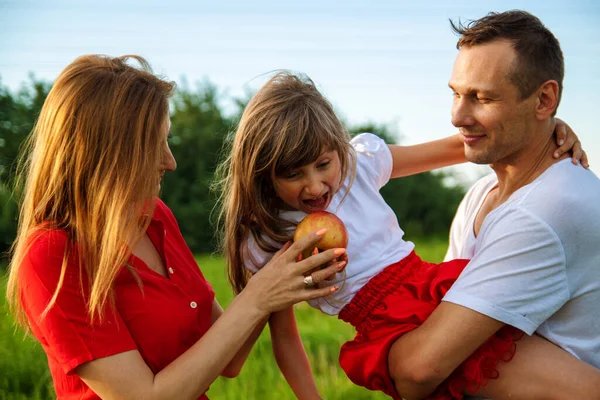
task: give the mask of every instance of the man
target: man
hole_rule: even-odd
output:
[[[536,17],[521,11],[499,13],[492,13],[465,26],[451,24],[460,36],[457,55],[449,85],[454,94],[452,122],[463,135],[466,158],[472,162],[490,165],[495,173],[477,182],[460,205],[451,232],[451,242],[447,258],[467,258],[471,261],[438,308],[423,325],[395,342],[390,352],[401,353],[400,362],[389,366],[399,392],[406,398],[420,398],[430,393],[488,338],[507,323],[531,335],[535,332],[541,336],[526,336],[519,340],[510,370],[504,371],[505,364],[498,364],[499,379],[492,379],[477,394],[534,399],[540,391],[547,390],[556,398],[600,398],[600,340],[600,180],[590,171],[572,164],[566,157],[556,160],[551,156],[556,148],[552,135],[556,110],[560,100],[564,70],[563,56],[558,41]]]

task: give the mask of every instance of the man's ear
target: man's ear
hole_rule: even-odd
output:
[[[536,115],[539,120],[544,120],[554,115],[555,112],[558,106],[559,98],[559,84],[554,80],[548,80],[540,85],[536,93],[537,98],[535,111]]]

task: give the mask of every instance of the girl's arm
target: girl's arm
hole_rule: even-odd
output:
[[[467,161],[464,154],[464,145],[460,134],[456,134],[442,139],[410,146],[389,145],[390,150],[392,155],[393,163],[391,178],[397,178],[417,174],[439,168],[462,163]]]
[[[226,367],[221,373],[221,376],[228,378],[233,378],[238,376],[241,371],[243,366],[249,355],[252,348],[262,332],[268,320],[268,316],[261,320],[237,353]],[[223,314],[223,310],[218,301],[214,298],[212,309],[212,314],[211,327],[219,317]]]
[[[439,168],[463,163],[467,161],[464,154],[464,145],[460,133],[445,138],[412,146],[389,145],[393,160],[393,166],[391,178],[403,177],[433,170]],[[556,118],[555,137],[558,147],[554,155],[557,159],[564,153],[571,152],[574,165],[580,160],[585,169],[589,167],[588,159],[577,136],[567,124]]]
[[[274,355],[280,369],[294,393],[298,399],[321,399],[314,381],[309,360],[300,337],[296,324],[293,306],[283,310],[272,314],[269,320],[269,324]]]

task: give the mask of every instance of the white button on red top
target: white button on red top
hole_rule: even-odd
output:
[[[197,303],[193,301],[190,303],[190,307],[194,309],[197,308]]]

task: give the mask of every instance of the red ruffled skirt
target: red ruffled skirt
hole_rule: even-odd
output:
[[[352,382],[372,390],[382,391],[394,399],[402,400],[397,392],[388,371],[388,353],[394,341],[404,334],[421,325],[439,304],[445,294],[458,277],[469,260],[455,260],[439,264],[424,262],[413,252],[408,256],[399,262],[389,266],[370,280],[340,312],[339,318],[353,325],[357,331],[356,337],[342,346],[339,359],[340,364]],[[481,386],[486,385],[488,380],[498,377],[497,364],[501,361],[509,361],[513,357],[516,347],[515,342],[524,334],[512,326],[506,326],[489,339],[454,371],[436,390],[429,398],[437,400],[462,399],[464,390],[473,393]]]

